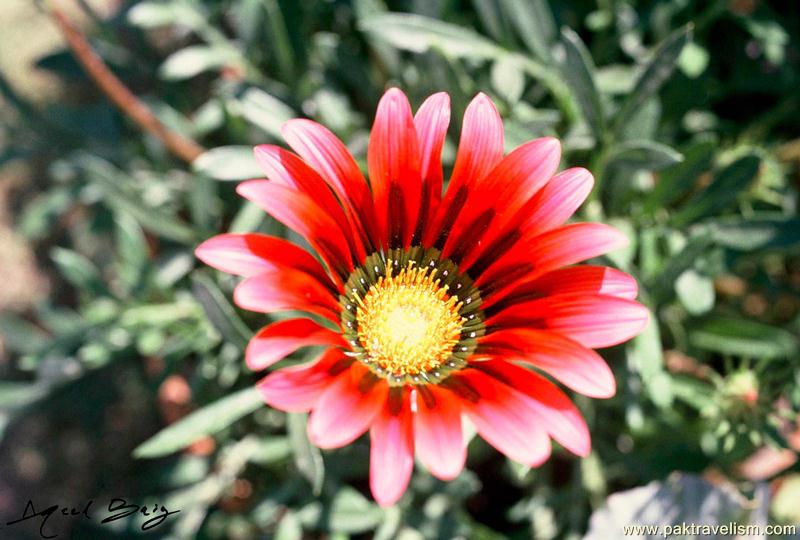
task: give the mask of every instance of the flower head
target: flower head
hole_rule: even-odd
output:
[[[244,309],[260,312],[299,311],[306,316],[269,323],[254,336],[246,351],[246,364],[255,371],[267,368],[303,346],[326,347],[314,362],[273,371],[257,384],[267,404],[284,411],[310,411],[308,435],[321,448],[343,447],[369,430],[371,443],[370,484],[374,496],[381,505],[394,504],[407,488],[415,455],[437,478],[452,479],[462,471],[467,456],[461,418],[470,418],[480,436],[512,460],[537,467],[551,455],[551,438],[581,457],[591,450],[588,428],[574,404],[545,374],[577,392],[596,398],[615,394],[614,375],[594,349],[619,344],[639,333],[649,318],[646,310],[634,301],[638,286],[629,275],[603,266],[571,266],[624,245],[624,235],[600,223],[565,223],[592,189],[592,175],[580,167],[557,173],[561,145],[553,138],[534,139],[503,156],[503,124],[489,97],[479,93],[465,112],[458,153],[445,195],[440,154],[450,119],[449,98],[444,92],[428,97],[414,116],[405,94],[391,88],[379,104],[368,147],[369,184],[343,143],[324,127],[308,120],[290,120],[282,131],[295,154],[270,144],[257,147],[254,152],[269,179],[240,183],[238,192],[304,238],[319,258],[286,240],[259,234],[222,234],[199,245],[196,255],[211,266],[247,278],[235,289],[235,302]]]

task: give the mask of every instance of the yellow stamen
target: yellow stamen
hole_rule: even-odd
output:
[[[413,261],[394,276],[392,272],[392,260],[387,262],[386,275],[381,277],[367,292],[363,298],[357,298],[357,318],[359,340],[371,359],[381,367],[396,375],[416,374],[434,370],[447,360],[460,338],[461,328],[467,320],[458,313],[462,305],[456,296],[447,295],[448,285],[440,285],[440,280],[435,277],[436,269],[414,267]]]

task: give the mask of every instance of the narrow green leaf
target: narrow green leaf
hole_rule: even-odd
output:
[[[383,517],[382,509],[365,498],[362,494],[350,487],[343,487],[336,493],[331,504],[329,519],[329,525],[332,531],[348,534],[356,534],[371,530],[379,525]]]
[[[228,181],[236,181],[255,178],[264,178],[264,173],[259,166],[253,154],[253,148],[249,146],[239,145],[219,147],[209,150],[198,157],[192,164],[194,171],[217,180]]]
[[[301,524],[295,513],[290,510],[284,513],[275,532],[274,540],[302,540],[303,534]]]
[[[650,61],[638,79],[632,92],[623,103],[615,118],[615,132],[619,131],[648,98],[656,94],[665,81],[670,77],[677,65],[677,61],[685,45],[690,41],[692,33],[691,26],[686,26],[676,31],[662,42],[654,53]]]
[[[783,358],[796,358],[798,353],[798,345],[797,340],[789,331],[753,320],[736,318],[724,316],[716,316],[708,319],[692,327],[689,333],[690,342],[696,347],[724,354],[748,358],[762,358],[766,359]]]
[[[552,59],[550,49],[556,36],[556,27],[552,12],[546,0],[502,0],[501,4],[512,24],[516,27],[518,34],[530,52],[545,64],[551,63]]]
[[[503,51],[489,40],[469,29],[427,17],[412,14],[398,13],[386,13],[369,16],[359,21],[360,29],[381,39],[400,49],[420,53],[436,48],[454,57],[475,59],[491,59]]]
[[[307,414],[303,413],[287,413],[287,427],[290,441],[293,451],[295,464],[302,475],[311,483],[313,494],[320,495],[324,479],[324,464],[320,450],[309,442],[306,430]]]
[[[248,88],[240,99],[241,115],[249,122],[277,139],[282,139],[281,128],[286,121],[297,116],[292,108],[263,90],[256,88]]]
[[[718,146],[717,141],[713,139],[700,139],[682,150],[684,158],[682,162],[664,170],[660,173],[658,181],[645,202],[644,209],[646,213],[651,214],[660,208],[665,208],[690,190],[697,182],[699,176],[711,168],[714,154]]]
[[[170,55],[159,68],[159,76],[166,80],[182,80],[194,77],[206,71],[219,68],[234,63],[238,60],[238,56],[226,48],[203,45],[192,45],[179,50]]]
[[[733,204],[741,193],[752,183],[758,172],[760,165],[760,158],[754,155],[747,155],[737,160],[716,174],[708,187],[694,196],[681,207],[672,217],[672,224],[677,227],[684,226],[724,210]]]
[[[604,137],[605,129],[605,115],[599,93],[595,83],[595,66],[588,51],[577,33],[566,27],[562,31],[562,41],[566,55],[565,61],[562,67],[562,73],[576,99],[586,121],[598,141]]]
[[[650,170],[659,170],[681,162],[684,158],[681,154],[668,146],[654,141],[640,140],[636,141],[626,141],[617,145],[608,157],[608,165],[620,165],[634,168]]]
[[[192,290],[195,297],[202,306],[208,319],[225,340],[235,345],[241,350],[245,350],[251,334],[247,326],[238,315],[233,307],[216,285],[207,275],[201,272],[194,272],[192,276]]]
[[[689,269],[681,274],[675,283],[675,290],[679,299],[688,312],[693,315],[700,315],[709,311],[713,308],[715,300],[715,290],[712,278],[702,274],[693,269]]]
[[[757,214],[752,217],[733,216],[729,218],[720,218],[704,225],[710,233],[716,243],[730,249],[746,252],[776,250],[797,251],[800,247],[800,218],[781,214]]]
[[[665,371],[659,326],[656,318],[652,317],[646,328],[627,345],[626,351],[629,367],[638,373],[653,403],[660,407],[667,407],[671,405],[673,398],[669,378]]]
[[[499,59],[492,64],[491,75],[492,86],[497,94],[511,104],[516,103],[520,98],[524,90],[525,84],[525,80],[523,67],[517,58],[511,56],[507,56]]]
[[[223,398],[195,411],[179,421],[167,427],[137,447],[132,454],[137,458],[156,458],[170,454],[187,446],[206,436],[211,435],[229,426],[233,423],[263,406],[263,401],[257,388],[249,387]]]
[[[87,258],[81,254],[69,249],[56,247],[51,250],[50,254],[51,258],[58,268],[60,273],[67,281],[80,290],[92,291],[97,293],[102,292],[105,288],[98,270],[96,266]]]
[[[674,284],[682,273],[693,267],[697,260],[706,253],[709,247],[712,243],[710,237],[705,234],[700,234],[691,237],[680,252],[668,258],[666,263],[659,274],[652,281],[649,288],[651,289],[653,295],[659,304],[668,301],[674,295]]]

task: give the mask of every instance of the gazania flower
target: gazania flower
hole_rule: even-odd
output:
[[[293,317],[268,324],[253,337],[246,351],[246,363],[254,370],[264,370],[304,346],[324,346],[324,351],[315,361],[274,371],[257,384],[267,404],[285,411],[309,411],[308,436],[320,448],[344,447],[368,431],[371,440],[370,487],[381,505],[392,505],[406,491],[415,457],[438,479],[453,479],[463,469],[467,453],[461,420],[468,417],[481,437],[512,460],[532,466],[541,465],[551,454],[551,438],[581,457],[590,452],[589,431],[578,410],[550,378],[584,395],[603,398],[615,394],[615,382],[609,367],[593,349],[622,343],[641,331],[648,319],[647,311],[635,301],[638,286],[628,274],[601,266],[570,266],[625,245],[625,237],[613,228],[599,223],[565,223],[590,192],[594,181],[588,170],[576,168],[557,173],[561,145],[553,138],[534,139],[504,156],[503,123],[489,97],[479,93],[465,112],[459,148],[445,196],[440,155],[449,122],[449,98],[444,92],[428,97],[414,116],[405,94],[393,88],[381,98],[368,144],[368,182],[342,142],[323,126],[304,119],[290,120],[282,130],[294,153],[272,145],[257,146],[254,153],[269,180],[246,181],[237,190],[306,240],[318,257],[285,240],[259,234],[222,234],[199,245],[196,256],[215,268],[245,277],[233,295],[240,308],[265,313],[292,311]]]

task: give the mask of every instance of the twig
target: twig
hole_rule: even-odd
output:
[[[164,125],[141,100],[136,97],[109,68],[102,59],[92,48],[86,37],[59,9],[51,6],[46,9],[65,38],[73,54],[96,85],[122,112],[142,129],[159,139],[175,155],[189,164],[206,150],[198,143],[171,130]]]

